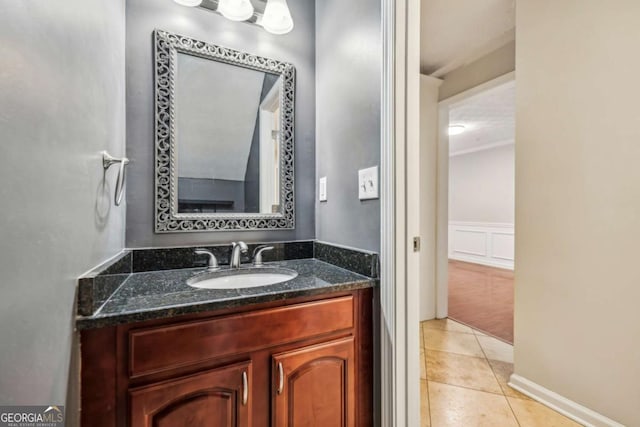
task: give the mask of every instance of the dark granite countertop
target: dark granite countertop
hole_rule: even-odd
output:
[[[299,259],[266,263],[265,266],[289,268],[298,272],[298,276],[288,281],[271,285],[249,288],[220,290],[195,288],[186,284],[187,279],[199,273],[205,272],[205,268],[194,268],[133,273],[129,275],[98,310],[90,316],[77,316],[76,325],[78,329],[89,329],[147,320],[166,318],[178,315],[202,312],[253,304],[362,288],[375,286],[376,280],[316,259]]]

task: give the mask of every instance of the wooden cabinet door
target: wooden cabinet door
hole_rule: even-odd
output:
[[[250,427],[252,374],[251,362],[247,361],[177,379],[136,388],[129,391],[130,403],[130,427],[136,427]]]
[[[273,411],[274,427],[355,427],[355,391],[354,342],[352,337],[349,337],[278,354],[273,356]]]

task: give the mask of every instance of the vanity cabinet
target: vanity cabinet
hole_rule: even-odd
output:
[[[351,291],[241,307],[170,318],[81,331],[81,418],[83,426],[102,427],[246,426],[256,427],[331,426],[372,426],[373,383],[372,378],[372,288]]]
[[[249,397],[249,385],[252,379],[250,361],[203,372],[177,379],[135,388],[129,391],[131,425],[149,427],[211,426],[250,427],[251,409]]]

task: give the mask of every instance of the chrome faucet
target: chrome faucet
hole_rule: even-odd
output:
[[[230,268],[235,269],[240,268],[241,262],[241,253],[247,253],[248,247],[245,242],[240,241],[236,242],[232,242],[232,248],[230,262]]]

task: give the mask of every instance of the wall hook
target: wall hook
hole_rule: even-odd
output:
[[[116,158],[112,156],[107,152],[103,150],[102,154],[103,158],[103,167],[105,172],[114,164],[120,164],[116,185],[114,200],[116,206],[120,205],[124,193],[125,179],[126,179],[125,172],[125,166],[129,163],[129,159],[125,157],[121,158]]]

